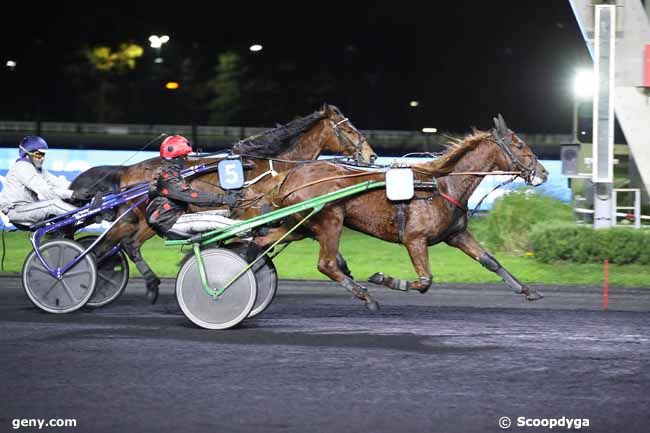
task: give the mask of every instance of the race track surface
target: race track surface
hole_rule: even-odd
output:
[[[17,278],[1,277],[0,282],[0,431],[39,431],[36,427],[13,429],[15,419],[76,419],[76,428],[43,427],[40,431],[111,432],[388,432],[499,432],[499,418],[509,416],[512,424],[508,431],[567,431],[567,427],[517,427],[517,419],[589,419],[580,432],[649,432],[650,416],[650,289],[610,289],[609,311],[602,311],[601,289],[586,287],[540,287],[547,298],[531,304],[501,285],[436,285],[427,294],[394,292],[370,285],[382,309],[372,314],[335,284],[315,282],[281,281],[278,296],[266,312],[227,332],[198,329],[183,316],[173,294],[173,280],[164,280],[158,305],[146,305],[142,280],[133,279],[124,296],[110,306],[63,315],[46,314],[31,305]]]

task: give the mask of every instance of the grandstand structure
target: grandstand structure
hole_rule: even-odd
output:
[[[591,209],[584,209],[593,214],[594,227],[610,227],[619,224],[619,214],[626,216],[632,213],[636,222],[640,220],[639,214],[642,202],[646,203],[650,186],[650,94],[650,23],[649,18],[650,2],[643,3],[639,0],[569,0],[583,37],[593,60],[594,81],[593,104],[593,143],[583,143],[578,164],[583,170],[577,177],[582,177],[591,182],[591,197],[584,197],[587,202],[591,201]],[[615,164],[619,161],[615,158],[614,131],[615,118],[620,125],[629,149],[629,157],[635,168],[625,188],[617,188],[615,182]],[[633,197],[632,202],[622,205],[617,201],[623,192]]]

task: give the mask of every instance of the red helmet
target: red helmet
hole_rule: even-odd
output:
[[[160,154],[161,158],[167,159],[171,159],[179,157],[185,156],[192,152],[192,148],[189,140],[182,136],[178,135],[168,136],[161,144],[160,149]]]

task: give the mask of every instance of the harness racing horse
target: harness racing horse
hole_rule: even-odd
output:
[[[527,184],[536,186],[546,181],[548,174],[526,143],[507,127],[500,114],[492,131],[477,131],[454,144],[440,160],[412,166],[415,179],[426,182],[436,181],[433,176],[450,173],[437,180],[437,189],[417,190],[413,199],[403,202],[392,202],[387,199],[385,191],[380,189],[366,192],[327,205],[299,228],[302,234],[317,239],[320,245],[318,270],[366,302],[368,309],[375,310],[378,306],[366,289],[343,272],[337,263],[337,254],[343,225],[353,229],[390,242],[404,243],[419,279],[410,283],[378,272],[369,278],[370,282],[384,285],[392,289],[405,291],[416,290],[425,294],[432,282],[427,247],[442,242],[459,249],[491,271],[499,275],[508,286],[525,295],[528,300],[537,300],[543,295],[523,285],[477,242],[468,230],[467,202],[485,175],[500,170],[521,176]],[[351,170],[339,165],[322,163],[317,166],[313,165],[296,167],[287,173],[272,193],[271,202],[280,208],[367,180],[384,181],[385,172]],[[254,238],[257,245],[264,247],[279,239],[281,234],[286,233],[285,227],[273,230],[266,236]],[[291,216],[284,224],[299,221],[305,213]],[[449,166],[449,162],[453,162],[453,173]]]
[[[377,156],[361,132],[355,128],[336,106],[324,104],[321,109],[311,114],[237,143],[232,150],[252,164],[252,168],[245,171],[245,180],[253,183],[293,167],[298,162],[317,159],[322,152],[338,153],[350,156],[361,163],[372,163]],[[115,225],[95,250],[96,256],[100,258],[119,244],[136,266],[145,279],[148,298],[153,304],[157,297],[160,280],[142,257],[140,249],[144,242],[154,236],[155,232],[147,224],[144,211],[147,203],[143,203]],[[91,192],[115,192],[143,182],[151,182],[153,173],[161,164],[160,158],[154,158],[129,166],[100,166],[92,168],[81,174],[71,183],[70,190],[84,189]],[[191,184],[195,189],[210,192],[223,193],[219,186],[218,172],[211,171],[191,179]],[[219,161],[211,158],[191,158],[185,163],[186,167],[198,164],[209,164]],[[209,209],[190,206],[187,212],[194,212]],[[127,204],[115,211],[119,216],[131,203]]]

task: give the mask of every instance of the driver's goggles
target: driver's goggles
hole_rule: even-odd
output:
[[[34,152],[28,153],[29,156],[38,159],[42,159],[45,157],[45,153],[44,152],[36,151]]]

